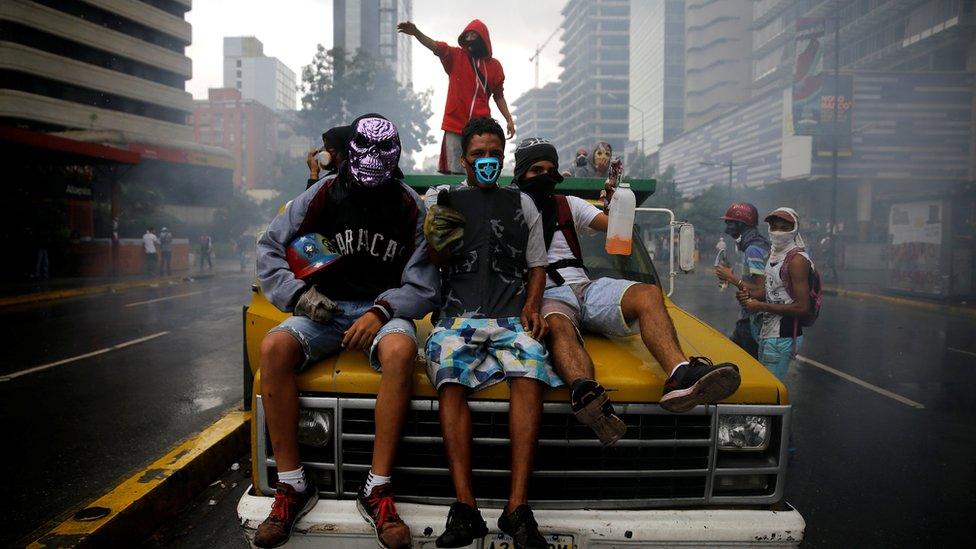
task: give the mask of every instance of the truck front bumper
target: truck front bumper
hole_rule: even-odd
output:
[[[723,509],[708,509],[615,511],[599,510],[534,510],[542,534],[572,534],[576,548],[635,546],[652,547],[696,546],[721,547],[796,547],[803,539],[805,523],[800,513],[788,505],[786,511]],[[377,543],[372,529],[361,516],[352,500],[322,500],[295,525],[289,547],[309,547],[376,548]],[[447,506],[399,503],[398,512],[411,528],[414,548],[434,548],[434,539],[442,532],[448,510]],[[238,503],[238,516],[248,542],[252,544],[256,528],[269,515],[273,498],[252,495],[249,489]],[[500,509],[481,509],[492,533],[485,540],[497,534],[496,524]]]

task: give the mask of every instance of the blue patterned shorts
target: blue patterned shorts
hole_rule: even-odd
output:
[[[551,387],[565,385],[547,363],[548,354],[544,346],[525,331],[517,317],[495,319],[443,318],[436,323],[427,341],[426,348],[429,379],[437,390],[445,383],[461,384],[474,392],[487,388],[506,379],[521,377],[535,379]]]

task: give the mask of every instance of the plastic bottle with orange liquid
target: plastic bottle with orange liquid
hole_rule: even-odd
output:
[[[621,180],[612,196],[609,207],[609,220],[605,248],[607,253],[617,255],[630,255],[632,250],[633,227],[635,218],[636,198],[628,183]]]

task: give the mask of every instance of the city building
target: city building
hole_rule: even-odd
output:
[[[243,98],[256,100],[276,111],[291,111],[296,109],[297,91],[295,73],[277,58],[264,55],[262,42],[254,37],[225,37],[223,47],[224,51],[223,68],[223,87],[239,89]]]
[[[662,0],[653,2],[633,1],[630,5],[630,61],[629,96],[630,100],[629,125],[629,139],[646,155],[656,152],[661,143],[668,141],[681,132],[683,127],[685,91],[685,0]]]
[[[143,2],[61,2],[25,0],[4,0],[0,6],[0,71],[0,137],[9,184],[4,195],[18,204],[5,208],[9,230],[0,239],[12,260],[0,270],[0,277],[22,273],[16,257],[41,234],[50,243],[55,275],[103,275],[136,271],[141,268],[125,262],[128,236],[142,236],[148,217],[134,205],[127,206],[127,198],[149,189],[164,206],[182,206],[212,213],[231,193],[229,157],[223,150],[196,144],[186,118],[192,112],[192,98],[184,86],[193,73],[185,51],[193,35],[184,15],[192,8],[190,0]],[[191,225],[191,218],[171,218]]]
[[[527,137],[540,137],[552,140],[556,137],[558,119],[557,110],[559,84],[555,82],[551,82],[540,88],[534,88],[524,93],[512,103],[513,115],[520,135]]]
[[[194,139],[199,143],[222,148],[229,151],[234,161],[234,186],[245,189],[266,188],[272,177],[275,157],[277,151],[278,121],[273,111],[261,102],[253,99],[244,99],[237,88],[213,88],[208,91],[208,100],[195,100],[191,121],[193,125]]]
[[[976,296],[976,250],[967,221],[976,217],[976,40],[976,15],[973,2],[954,0],[876,0],[868,2],[764,1],[754,3],[753,98],[665,144],[660,151],[660,166],[673,166],[679,192],[695,195],[710,187],[728,188],[729,198],[754,200],[763,210],[786,203],[795,206],[804,220],[808,242],[818,242],[831,229],[837,236],[832,259],[848,278],[893,291],[940,297]],[[797,132],[796,108],[801,105],[794,93],[794,55],[802,39],[802,52],[820,52],[820,57],[807,55],[809,72],[823,82],[810,102],[825,114],[815,117],[812,131]],[[832,90],[834,51],[838,52],[845,111],[842,123],[834,127],[831,105],[838,103]]]
[[[628,137],[629,84],[629,32],[630,0],[568,0],[562,10],[562,41],[557,116],[557,136],[554,140],[561,158],[573,158],[576,149],[582,147],[591,150],[597,141],[606,141],[612,145],[616,153],[622,153]]]
[[[406,87],[412,87],[412,38],[397,32],[397,22],[412,20],[412,0],[333,0],[333,47],[341,47],[351,56],[362,50],[385,61],[395,72],[397,82]]]
[[[686,40],[685,71],[684,129],[692,129],[711,120],[749,98],[751,89],[752,43],[750,28],[752,21],[754,0],[726,0],[719,2],[712,0],[687,0],[685,18]]]

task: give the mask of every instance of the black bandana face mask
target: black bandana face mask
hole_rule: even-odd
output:
[[[533,177],[525,179],[519,183],[518,187],[522,191],[534,197],[538,196],[545,197],[554,194],[555,186],[563,180],[562,177],[551,172],[544,172]]]

